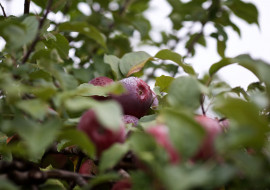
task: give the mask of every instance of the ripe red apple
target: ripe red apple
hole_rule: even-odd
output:
[[[113,80],[107,77],[103,76],[99,77],[97,77],[93,79],[90,81],[89,80],[89,84],[93,84],[95,86],[105,86],[114,82]]]
[[[88,83],[93,85],[96,86],[106,86],[114,82],[113,80],[107,77],[103,76],[99,77],[97,77],[88,82]],[[95,95],[91,97],[97,100],[102,101],[110,99],[109,95],[108,97],[101,96]]]
[[[132,126],[135,127],[139,124],[138,123],[139,119],[137,117],[130,115],[124,115],[123,118],[124,123],[127,124],[132,123]]]
[[[195,120],[204,128],[206,133],[203,141],[197,153],[194,158],[195,160],[198,159],[203,159],[203,160],[211,158],[215,156],[215,150],[214,143],[216,136],[222,132],[222,128],[218,121],[218,120],[213,119],[203,115],[199,115],[195,117]]]
[[[131,77],[123,79],[119,82],[125,87],[126,92],[121,95],[113,95],[113,99],[114,99],[120,103],[123,109],[124,114],[136,116],[138,118],[139,118],[145,115],[149,109],[153,101],[152,91],[148,85],[143,80],[136,77]]]
[[[119,181],[114,184],[111,190],[131,190],[132,186],[132,185],[129,179],[123,179]]]
[[[179,163],[180,159],[180,157],[178,153],[174,147],[173,146],[169,138],[168,129],[168,127],[164,125],[158,125],[150,127],[145,131],[150,134],[154,137],[158,144],[160,144],[167,152],[170,158],[170,163],[175,164]]]
[[[88,159],[84,161],[81,165],[79,172],[81,174],[94,174],[98,171],[97,170],[96,166],[92,160]]]
[[[125,138],[125,133],[126,135],[124,124],[120,125],[118,130],[117,131],[113,131],[107,128],[106,128],[99,122],[95,113],[93,110],[87,110],[82,116],[79,123],[77,128],[82,131],[86,133],[91,140],[95,145],[97,151],[97,155],[100,156],[103,151],[107,149],[112,145],[115,143],[119,142],[120,143],[124,142]]]

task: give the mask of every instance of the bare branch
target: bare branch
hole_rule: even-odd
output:
[[[0,2],[0,6],[2,10],[4,18],[5,17],[7,17],[6,13],[5,12],[4,8]]]

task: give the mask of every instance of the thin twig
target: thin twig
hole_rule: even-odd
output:
[[[44,16],[43,17],[40,21],[39,24],[38,32],[36,36],[36,37],[32,43],[30,47],[25,55],[22,60],[22,64],[26,64],[25,63],[28,59],[30,55],[34,49],[36,45],[40,38],[39,35],[40,37],[40,31],[50,11],[50,9],[52,5],[53,0],[48,0],[47,6],[45,12]]]
[[[4,8],[0,2],[0,6],[2,10],[4,18],[5,17],[7,17],[6,13],[5,12]]]
[[[200,102],[202,113],[204,116],[206,113],[204,106],[204,102],[205,96],[206,95],[202,94],[201,93]]]
[[[25,0],[24,5],[24,14],[29,14],[30,10],[30,0]]]

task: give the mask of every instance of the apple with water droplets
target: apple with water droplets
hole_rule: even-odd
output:
[[[128,77],[130,78],[125,78],[119,81],[123,86],[125,89],[127,91],[120,95],[112,95],[113,99],[115,100],[122,106],[124,114],[128,115],[132,115],[138,118],[145,116],[153,102],[153,98],[152,91],[146,82],[136,77]]]
[[[114,82],[113,80],[109,78],[104,76],[99,76],[101,77],[97,77],[88,82],[88,83],[93,85],[96,86],[106,86],[113,83]],[[110,99],[110,96],[104,97],[106,96],[101,96],[95,95],[90,97],[94,98],[96,100],[102,101]]]

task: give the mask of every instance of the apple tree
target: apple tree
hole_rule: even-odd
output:
[[[235,16],[249,24],[259,25],[257,8],[254,4],[241,0],[166,0],[171,9],[168,18],[172,25],[171,32],[161,31],[161,40],[154,39],[151,35],[153,31],[151,21],[144,15],[150,8],[151,0],[26,0],[20,5],[25,14],[17,16],[10,15],[8,9],[0,3],[0,38],[6,43],[0,53],[0,189],[93,189],[116,190],[131,189],[138,190],[149,189],[158,190],[221,189],[268,189],[270,185],[270,144],[269,140],[270,108],[270,65],[262,60],[254,59],[248,53],[232,57],[226,54],[226,46],[228,38],[227,29],[230,28],[240,36],[244,32],[231,18]],[[206,47],[209,39],[216,40],[216,50],[220,57],[219,61],[211,65],[208,72],[201,76],[186,59],[194,56],[198,45]],[[218,73],[224,67],[236,64],[250,71],[258,78],[257,82],[251,83],[245,90],[242,86],[232,88],[229,84],[218,77]],[[156,54],[144,51],[138,51],[138,45],[159,48]],[[39,12],[30,12],[30,5],[40,8]],[[180,46],[186,53],[176,52]]]

